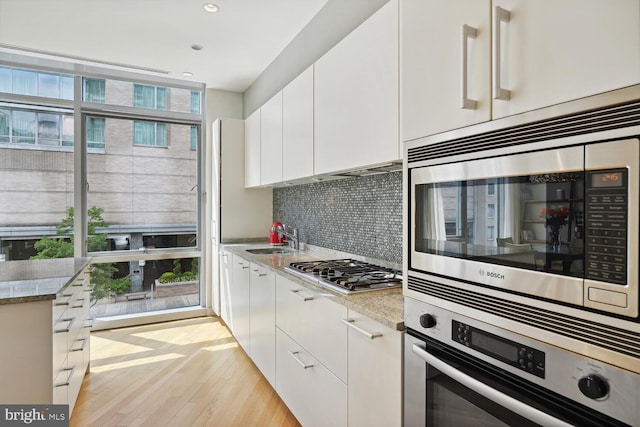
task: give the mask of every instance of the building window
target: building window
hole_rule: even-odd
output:
[[[192,150],[196,150],[197,148],[198,134],[198,130],[197,126],[191,126],[190,131],[190,149]]]
[[[83,100],[87,102],[100,103],[106,103],[106,95],[105,80],[101,79],[83,78]]]
[[[165,110],[167,109],[167,89],[163,87],[150,86],[144,85],[134,84],[134,107],[138,107],[145,108]]]
[[[491,196],[495,195],[495,184],[493,183],[488,183],[487,186],[487,193],[490,197]]]
[[[487,217],[490,218],[495,218],[495,204],[491,203],[492,204],[488,204],[487,209]]]
[[[195,113],[199,114],[201,111],[200,104],[201,106],[200,99],[200,92],[195,91],[191,91],[191,113]]]
[[[13,94],[45,97],[69,100],[73,100],[73,77],[68,75],[49,73],[20,69],[0,67],[0,92],[12,93]]]
[[[495,230],[495,226],[489,226],[487,230],[487,239],[491,241],[495,240],[496,236]]]
[[[150,122],[134,121],[134,145],[165,147],[167,146],[167,127],[165,123]]]
[[[105,118],[87,117],[86,125],[87,127],[86,133],[87,131],[87,146],[90,148],[105,149]]]
[[[12,109],[0,109],[0,143],[23,144],[47,146],[62,146],[73,147],[73,116],[69,114],[64,114],[52,112],[48,112]]]

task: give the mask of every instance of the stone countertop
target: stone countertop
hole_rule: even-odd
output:
[[[90,260],[89,258],[61,258],[57,259],[14,261],[0,262],[0,305],[30,302],[55,299],[57,294],[68,286],[88,264]]]
[[[403,303],[402,288],[365,292],[346,295],[316,285],[286,271],[285,268],[292,262],[297,262],[345,258],[352,258],[375,263],[400,270],[402,268],[395,264],[328,249],[308,245],[304,250],[291,252],[283,254],[253,254],[245,250],[250,249],[271,247],[267,244],[222,244],[222,248],[250,262],[255,262],[269,268],[295,282],[356,311],[393,329],[404,330],[403,313]]]

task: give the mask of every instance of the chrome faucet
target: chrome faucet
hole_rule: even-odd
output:
[[[278,233],[283,234],[289,241],[294,250],[299,250],[299,242],[298,229],[296,228],[292,228],[292,232],[288,231],[288,229],[291,230],[291,227],[287,227],[284,223],[281,229],[279,229]]]

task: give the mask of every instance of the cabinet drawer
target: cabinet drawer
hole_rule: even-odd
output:
[[[276,328],[276,390],[285,403],[301,424],[306,427],[321,426],[347,426],[347,386],[302,347],[278,328]]]
[[[324,365],[343,381],[347,382],[347,328],[342,321],[347,315],[347,308],[324,297],[278,274],[276,281],[276,325],[299,343]]]

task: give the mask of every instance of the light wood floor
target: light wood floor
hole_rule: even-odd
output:
[[[85,377],[69,426],[189,426],[301,426],[296,420],[267,381],[232,337],[225,325],[216,318],[202,318],[120,329],[95,332],[91,334],[91,369]]]

